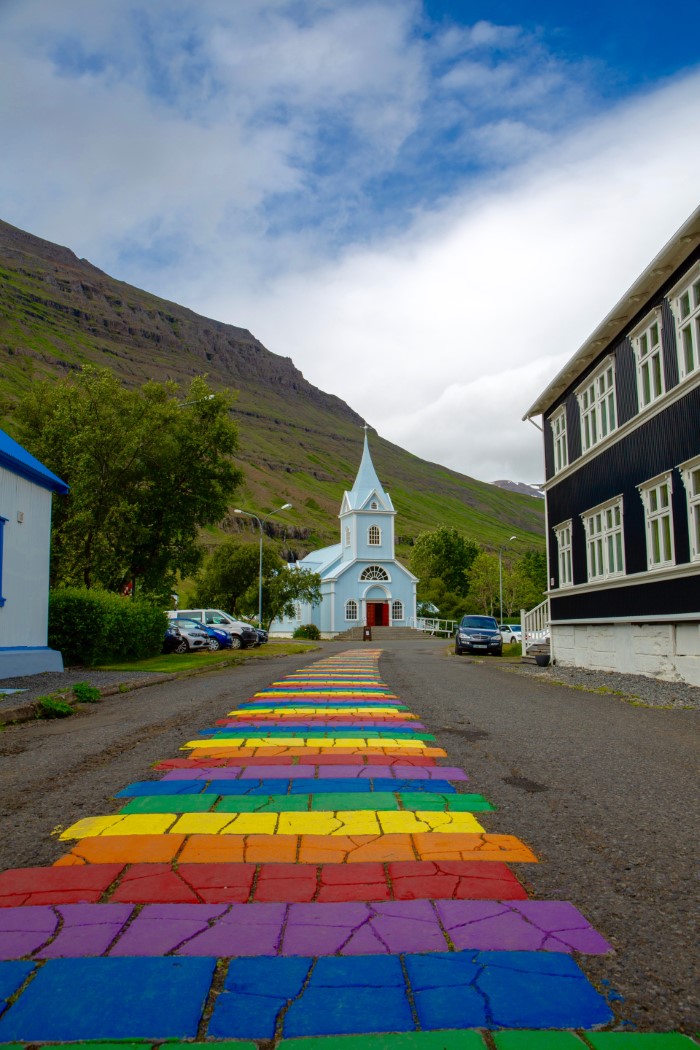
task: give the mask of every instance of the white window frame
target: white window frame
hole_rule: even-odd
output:
[[[686,492],[688,524],[690,547],[690,561],[700,561],[700,455],[681,464],[679,468]]]
[[[398,620],[404,620],[404,606],[401,600],[396,599],[392,601],[391,610],[391,614],[392,622]]]
[[[569,462],[568,451],[567,424],[566,404],[550,417],[550,424],[552,432],[553,442],[553,455],[554,475],[558,474],[567,467]]]
[[[556,537],[558,556],[558,586],[560,590],[573,586],[572,541],[572,518],[552,528]]]
[[[382,540],[381,529],[377,524],[373,524],[368,527],[367,540],[368,545],[375,546],[381,546]],[[372,538],[376,534],[376,540]]]
[[[297,622],[302,622],[302,608],[301,604],[297,602],[298,603],[294,603],[294,612],[293,619]]]
[[[629,334],[636,362],[638,411],[642,412],[666,393],[663,354],[663,332],[661,308],[657,307]]]
[[[625,576],[624,526],[623,499],[621,495],[585,512],[581,516],[586,536],[587,579],[590,584],[606,579]]]
[[[637,486],[644,508],[647,557],[647,570],[659,569],[675,565],[675,554],[672,495],[673,491],[672,472],[668,471]]]
[[[674,317],[679,373],[679,380],[682,381],[700,370],[700,261],[670,290],[669,297],[672,313]]]
[[[359,620],[359,606],[357,601],[353,599],[348,599],[345,604],[345,620],[348,622],[353,622]],[[354,611],[354,616],[349,614]]]
[[[615,358],[610,354],[599,367],[576,391],[580,409],[582,453],[586,453],[599,444],[618,428],[617,414],[615,369]]]
[[[351,546],[351,530],[349,526],[346,526],[345,531],[345,546],[347,547]]]
[[[388,572],[381,566],[374,564],[365,567],[362,571],[359,578],[360,582],[391,582]]]

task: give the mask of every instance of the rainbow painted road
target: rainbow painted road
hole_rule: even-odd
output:
[[[496,821],[493,803],[467,788],[467,773],[442,763],[447,757],[424,726],[379,677],[379,650],[341,652],[272,684],[158,764],[159,779],[140,781],[119,790],[120,812],[88,815],[61,833],[67,851],[52,867],[18,869],[0,873],[0,1044],[72,1043],[91,1040],[107,1049],[115,1040],[176,1045],[222,1041],[244,1050],[264,1044],[299,1050],[487,1050],[551,1050],[636,1050],[650,1037],[649,1050],[679,1050],[696,1045],[681,1034],[648,1037],[600,1031],[613,1020],[609,1005],[584,974],[585,956],[612,951],[572,902],[531,900],[509,865],[537,863],[531,848],[516,837],[487,827]]]

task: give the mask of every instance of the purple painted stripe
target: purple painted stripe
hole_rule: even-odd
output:
[[[154,904],[145,906],[135,918],[133,905],[109,904],[83,904],[10,908],[0,911],[0,959],[7,960],[29,956],[38,959],[95,957],[105,955],[125,957],[175,955],[216,957],[366,955],[435,952],[473,950],[605,954],[613,949],[569,902],[456,900],[414,900],[394,902],[366,903]]]
[[[372,779],[385,778],[421,780],[467,781],[468,777],[464,770],[456,767],[443,767],[367,765],[332,765],[326,766],[300,765],[265,765],[242,767],[199,767],[169,771],[161,779],[165,781],[180,780],[195,780],[199,781],[249,779],[284,779],[315,778],[317,768],[319,779],[350,778]]]
[[[346,765],[319,766],[319,778],[337,777],[342,778],[368,778],[372,779],[391,776],[397,779],[431,780],[436,779],[455,781],[468,779],[467,774],[461,769],[454,767],[443,767],[405,766],[401,765],[389,766],[366,765],[362,766]]]

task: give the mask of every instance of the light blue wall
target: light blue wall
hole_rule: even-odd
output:
[[[323,633],[339,633],[353,626],[363,626],[366,618],[363,602],[370,600],[388,600],[390,604],[397,600],[402,601],[405,618],[401,621],[392,620],[390,607],[390,623],[403,623],[409,618],[415,616],[415,600],[414,583],[409,573],[397,561],[367,560],[354,562],[333,581],[325,580],[321,587],[323,598],[322,605],[314,607],[302,606],[302,619],[277,621],[271,627],[271,633],[290,633],[301,623],[315,623]],[[389,577],[389,581],[361,581],[359,577],[369,564],[379,564],[386,570]],[[349,622],[345,618],[345,604],[348,599],[355,599],[358,607],[358,620]],[[334,591],[334,601],[330,597]]]

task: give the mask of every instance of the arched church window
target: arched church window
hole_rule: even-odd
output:
[[[350,599],[345,604],[345,621],[356,621],[358,618],[358,603],[354,600]]]
[[[368,530],[368,545],[381,545],[381,535],[380,528],[376,525],[371,525]]]
[[[377,501],[372,501],[370,505],[370,509],[372,510],[376,510],[378,509],[378,505]]]
[[[403,603],[399,600],[395,600],[392,604],[392,611],[391,609],[392,620],[404,620],[404,614]]]
[[[351,544],[351,531],[349,527],[346,527],[345,532],[345,546],[350,546]]]
[[[389,581],[389,576],[385,569],[378,565],[369,565],[362,572],[360,578],[361,581],[379,580],[380,581]]]

